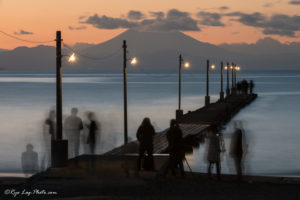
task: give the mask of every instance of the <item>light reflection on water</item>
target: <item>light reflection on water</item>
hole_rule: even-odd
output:
[[[300,100],[300,71],[292,72],[264,72],[254,71],[239,73],[239,79],[250,77],[254,79],[259,97],[255,102],[238,114],[235,119],[246,121],[246,132],[250,139],[247,157],[245,164],[247,173],[256,174],[300,174],[298,168],[300,164],[298,141],[300,129],[298,125],[300,113],[298,108]],[[0,72],[0,109],[1,113],[0,144],[0,172],[10,170],[16,172],[20,171],[20,164],[21,154],[25,149],[26,143],[32,143],[37,152],[41,152],[41,137],[42,125],[49,109],[55,105],[55,74],[39,73],[18,74],[10,72]],[[84,111],[91,110],[95,111],[102,126],[102,140],[97,150],[99,154],[123,143],[123,95],[122,74],[104,74],[98,73],[74,74],[65,74],[63,89],[63,115],[68,115],[71,107],[78,106],[81,117],[85,116]],[[177,79],[178,74],[132,74],[128,73],[128,102],[129,136],[134,140],[136,130],[142,120],[146,116],[151,118],[157,130],[162,130],[167,128],[170,119],[174,117],[178,102]],[[182,106],[185,112],[203,107],[205,91],[205,73],[188,74],[184,73],[182,79]],[[206,171],[206,164],[203,158],[204,151],[201,147],[192,155],[186,156],[194,171]],[[219,74],[211,73],[211,101],[217,101],[219,90]],[[222,164],[222,171],[228,173],[232,172],[230,168],[230,160],[225,152]],[[229,143],[226,134],[230,133],[231,126],[230,123],[225,131],[225,143]]]

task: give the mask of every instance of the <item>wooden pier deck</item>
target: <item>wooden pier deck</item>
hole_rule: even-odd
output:
[[[184,114],[178,121],[183,133],[183,138],[187,141],[185,142],[192,145],[190,146],[195,146],[200,141],[203,134],[208,127],[212,124],[219,125],[223,125],[228,122],[231,118],[243,108],[249,104],[257,98],[257,94],[249,94],[247,95],[232,95],[228,97],[223,101],[219,101],[191,112]],[[138,153],[138,141],[132,141],[125,145],[116,148],[104,154],[105,155],[123,155],[127,154]],[[155,135],[153,143],[154,147],[153,153],[159,154],[160,153],[164,153],[168,145],[166,134],[168,129],[160,132]]]

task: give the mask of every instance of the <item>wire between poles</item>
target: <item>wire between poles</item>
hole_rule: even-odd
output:
[[[1,30],[0,29],[0,33],[1,33],[11,38],[21,41],[31,43],[39,44],[46,43],[50,43],[56,40],[42,41],[35,41],[23,39],[12,35],[5,32]]]
[[[114,56],[120,52],[121,50],[121,48],[111,54],[108,55],[103,57],[93,57],[86,55],[82,54],[75,50],[71,47],[68,45],[64,43],[63,42],[64,47],[65,47],[69,50],[73,52],[81,57],[82,57],[93,60],[104,60]]]

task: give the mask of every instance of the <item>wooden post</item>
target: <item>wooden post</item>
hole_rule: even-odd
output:
[[[229,62],[227,62],[227,78],[226,93],[226,97],[229,97],[230,93],[229,84],[229,71],[230,69]]]
[[[221,62],[221,73],[220,71],[221,75],[221,84],[220,97],[220,101],[223,101],[224,99],[223,84],[223,62]]]
[[[208,106],[210,103],[209,88],[209,66],[210,68],[209,64],[209,60],[207,60],[207,64],[206,75],[206,91],[205,102],[205,106]]]
[[[127,113],[127,47],[126,40],[124,40],[123,43],[123,76],[124,95],[124,144],[127,144],[128,142],[128,130]]]
[[[61,38],[61,31],[57,31],[56,34],[56,139],[58,140],[62,140],[62,67],[61,63],[62,63],[61,44],[62,39]]]

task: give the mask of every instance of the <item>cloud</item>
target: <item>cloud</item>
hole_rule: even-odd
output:
[[[35,34],[33,32],[29,32],[22,29],[21,28],[19,32],[14,32],[15,35],[30,35]]]
[[[82,25],[83,26],[73,27],[75,26],[70,26],[68,27],[70,31],[71,30],[83,30],[87,28],[86,26]]]
[[[280,3],[282,0],[278,0],[278,1],[266,3],[263,5],[264,7],[269,8],[275,6],[275,5]]]
[[[86,18],[86,16],[79,16],[79,20],[87,19]]]
[[[226,14],[226,16],[235,16],[239,18],[235,20],[245,25],[260,28],[264,29],[263,30],[262,32],[267,35],[277,35],[291,37],[295,37],[297,31],[300,31],[300,16],[294,15],[295,16],[290,16],[282,14],[276,14],[270,17],[266,17],[266,16],[260,13],[256,12],[251,14],[248,14],[237,12],[233,13]]]
[[[164,12],[159,12],[161,11],[157,12],[150,12],[150,14],[152,17],[159,18],[163,18],[165,16]]]
[[[231,9],[227,6],[222,6],[218,8],[220,11],[225,11]]]
[[[203,25],[212,26],[226,26],[221,22],[222,16],[222,15],[218,13],[204,12],[202,11],[197,14],[198,19],[199,17],[200,19],[199,23]]]
[[[294,5],[300,5],[300,0],[291,0],[289,3],[289,4]]]
[[[131,22],[126,19],[117,18],[107,17],[106,15],[102,15],[100,18],[96,13],[95,15],[88,17],[87,20],[83,21],[82,23],[90,24],[97,28],[102,29],[108,29],[127,28],[132,28],[138,26],[138,23],[134,22]]]
[[[127,17],[128,19],[133,20],[142,20],[140,19],[144,18],[144,14],[143,13],[139,11],[132,10],[128,12]]]
[[[197,24],[197,21],[192,18],[188,12],[183,12],[176,9],[170,9],[166,14],[162,12],[151,12],[151,18],[144,18],[143,20],[137,21],[139,17],[137,17],[139,11],[134,11],[135,13],[131,15],[130,19],[134,19],[136,21],[132,21],[125,18],[114,18],[104,15],[100,17],[96,14],[87,18],[88,19],[80,23],[90,24],[97,28],[104,29],[130,28],[134,28],[142,30],[153,31],[201,31]],[[134,14],[135,18],[131,18]]]

